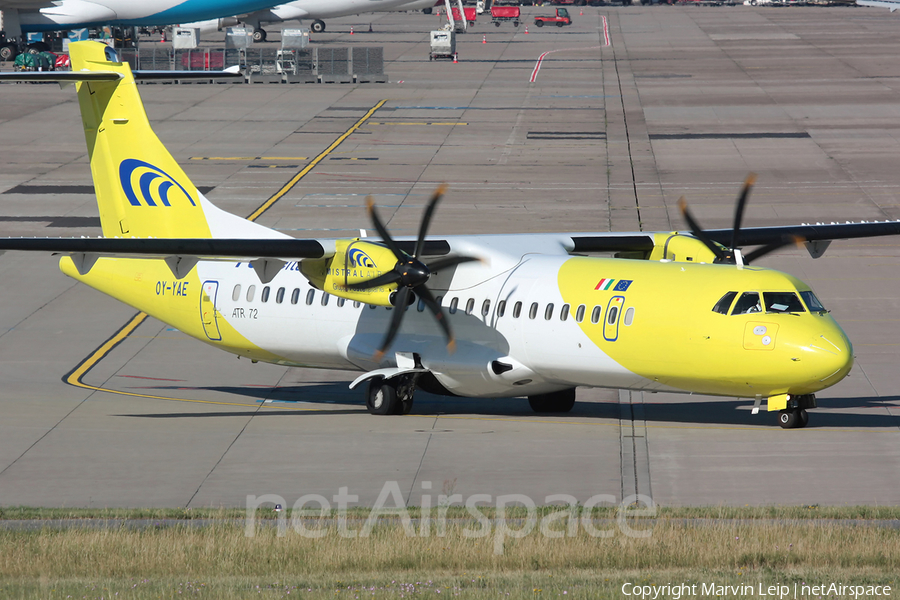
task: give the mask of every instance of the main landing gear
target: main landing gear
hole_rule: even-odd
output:
[[[798,428],[803,428],[808,424],[809,416],[806,409],[818,407],[814,394],[792,396],[788,402],[786,409],[779,412],[778,418],[780,426],[785,429]]]
[[[396,377],[388,380],[377,378],[370,381],[367,393],[366,404],[368,411],[374,415],[408,415],[412,408],[415,389],[415,381],[413,377]]]

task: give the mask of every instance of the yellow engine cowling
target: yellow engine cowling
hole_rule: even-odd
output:
[[[355,239],[354,240],[337,240],[335,254],[330,258],[314,260],[305,260],[301,262],[301,272],[311,281],[314,286],[330,294],[350,300],[378,306],[391,306],[390,296],[397,288],[396,284],[360,290],[348,290],[343,286],[373,279],[392,270],[397,263],[397,259],[387,246]]]
[[[660,260],[664,259],[679,262],[713,263],[717,256],[701,241],[691,236],[678,234],[674,233],[660,233],[654,234],[654,248],[651,253],[650,260]]]

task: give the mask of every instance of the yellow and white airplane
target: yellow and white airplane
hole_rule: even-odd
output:
[[[134,79],[161,75],[132,71],[109,47],[92,41],[71,44],[72,73],[5,74],[4,79],[44,78],[76,83],[104,237],[96,239],[10,238],[0,240],[0,250],[59,252],[61,271],[204,342],[241,357],[285,365],[362,371],[351,387],[368,381],[367,408],[375,415],[409,413],[415,390],[484,398],[526,395],[535,412],[562,412],[572,409],[577,386],[709,394],[756,399],[755,414],[764,398],[784,428],[805,427],[817,392],[839,382],[851,369],[854,354],[849,339],[804,282],[780,271],[750,266],[750,261],[787,244],[803,241],[816,258],[832,239],[900,234],[900,222],[740,229],[742,213],[753,180],[748,180],[738,201],[734,228],[703,232],[682,203],[692,233],[578,233],[425,237],[442,189],[431,198],[416,239],[392,239],[370,202],[369,211],[380,238],[298,240],[218,209],[199,192],[150,128]],[[743,255],[741,245],[761,246]],[[589,255],[615,253],[614,259]]]

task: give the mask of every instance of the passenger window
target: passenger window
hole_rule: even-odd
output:
[[[314,300],[315,291],[314,289],[310,289],[307,293],[306,299],[305,301],[307,305],[312,305],[312,304]]]
[[[549,320],[553,317],[554,303],[550,303],[546,306],[545,310],[544,315],[545,320]]]
[[[578,306],[575,317],[576,322],[580,323],[583,321],[585,313],[586,308],[583,304]]]
[[[239,300],[241,291],[241,286],[240,284],[236,284],[233,290],[232,298],[235,302]]]
[[[424,299],[420,297],[417,304],[417,311],[419,312],[423,312],[425,308],[425,303]]]
[[[732,311],[731,315],[755,313],[762,311],[758,292],[745,292],[741,294]]]
[[[502,300],[498,302],[497,309],[497,317],[499,318],[504,316],[505,312],[506,302],[505,300]]]
[[[608,312],[607,317],[607,323],[611,325],[615,324],[619,309],[617,306],[611,306]]]
[[[375,308],[376,310],[377,306],[373,304],[368,305],[369,308],[374,310]]]
[[[361,304],[361,302],[359,301],[353,301],[353,308],[357,308],[356,309],[360,308]]]
[[[270,293],[270,287],[268,286],[264,286],[261,296],[261,301],[264,303],[268,302],[269,297]]]
[[[251,285],[247,287],[246,300],[248,302],[252,302],[255,294],[255,285]]]
[[[465,310],[465,314],[467,315],[471,315],[474,309],[474,304],[475,302],[473,298],[469,298],[467,302]]]
[[[725,294],[715,305],[712,310],[717,313],[727,315],[732,303],[737,295],[737,292],[731,291]]]
[[[805,303],[810,312],[826,312],[826,310],[812,291],[801,291],[800,295]]]
[[[486,299],[483,303],[482,305],[481,312],[482,316],[485,317],[490,313],[490,300]]]
[[[598,323],[601,317],[602,313],[602,306],[595,306],[592,312],[591,321],[594,325]]]
[[[570,309],[569,304],[564,304],[561,309],[560,318],[561,321],[566,321],[569,315],[569,311]]]
[[[342,297],[338,297],[337,302],[337,306],[339,307],[343,307],[345,303],[345,299]]]
[[[521,301],[517,301],[514,306],[513,313],[513,317],[518,319],[521,313],[522,306],[522,302]]]
[[[533,303],[532,302],[529,312],[529,318],[531,319],[535,319],[538,311],[539,306],[537,302]]]
[[[321,305],[323,306],[327,306],[330,298],[330,294],[324,292],[321,301]]]
[[[276,303],[281,304],[283,301],[285,293],[285,289],[286,288],[283,287],[279,288],[276,294]]]
[[[805,312],[802,304],[796,294],[789,292],[764,292],[763,295],[767,312],[783,313],[784,312],[792,313]]]
[[[450,303],[449,310],[450,314],[454,314],[457,310],[458,304],[458,298],[454,297],[451,301]]]
[[[630,307],[625,311],[624,320],[624,326],[631,326],[633,322],[635,309],[634,307]]]
[[[295,305],[298,303],[300,294],[300,290],[299,288],[295,288],[292,293],[291,298],[291,304]]]

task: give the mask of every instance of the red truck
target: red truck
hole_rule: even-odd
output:
[[[464,7],[465,20],[467,21],[469,26],[474,25],[477,17],[477,12],[475,7]],[[460,15],[458,7],[451,7],[454,22],[460,22]]]
[[[520,23],[520,8],[517,6],[492,6],[491,9],[492,23],[497,27],[499,27],[503,21],[512,21],[514,27],[518,27]]]
[[[538,27],[542,27],[546,24],[556,24],[556,26],[561,27],[572,24],[572,21],[566,8],[556,8],[556,16],[535,16],[535,25]]]

